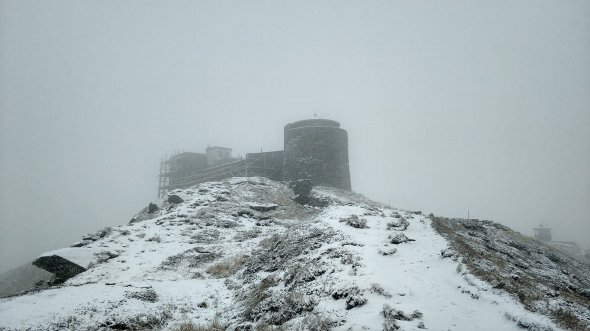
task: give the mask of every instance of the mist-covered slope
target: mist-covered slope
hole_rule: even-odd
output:
[[[102,230],[87,236],[73,248],[43,255],[50,257],[57,254],[67,256],[87,270],[59,285],[0,300],[0,330],[62,330],[150,329],[187,330],[201,326],[232,330],[420,330],[522,330],[523,325],[532,330],[561,330],[550,317],[526,309],[514,294],[474,276],[464,263],[458,249],[455,258],[444,258],[452,245],[433,228],[431,219],[418,213],[389,208],[352,193],[326,188],[314,188],[311,206],[295,202],[293,191],[284,184],[261,178],[235,178],[220,182],[204,183],[190,189],[172,191],[159,206],[152,205],[134,217],[132,224]]]
[[[52,274],[31,264],[29,261],[28,263],[0,274],[0,298],[3,297],[16,294],[23,291],[34,287],[37,283],[50,280],[52,278]]]

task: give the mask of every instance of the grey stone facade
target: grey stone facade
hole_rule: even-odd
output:
[[[178,188],[183,188],[203,182],[237,176],[259,176],[278,181],[282,180],[287,181],[306,179],[313,185],[329,186],[346,190],[351,190],[348,153],[348,134],[336,121],[324,119],[309,119],[287,124],[284,129],[284,151],[249,153],[244,158],[232,159],[230,154],[222,158],[228,162],[220,163],[208,159],[213,148],[209,147],[207,155],[198,153],[182,153],[165,160],[161,166],[159,195],[163,196],[167,191]],[[224,147],[223,151],[232,151]]]
[[[283,167],[283,180],[309,179],[313,186],[319,185],[351,190],[348,154],[348,133],[341,128],[339,123],[335,121],[322,119],[313,119],[300,121],[286,125],[284,134],[285,144]]]
[[[258,176],[267,177],[272,180],[279,181],[283,179],[283,165],[284,151],[274,151],[272,152],[250,153],[246,154],[246,159],[248,163],[248,176]]]

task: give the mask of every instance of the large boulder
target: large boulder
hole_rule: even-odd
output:
[[[295,195],[295,201],[300,204],[304,205],[309,203],[311,199],[311,195],[312,185],[310,179],[301,179],[289,182],[289,186]]]
[[[60,256],[56,255],[50,256],[44,256],[40,257],[33,261],[33,265],[52,273],[55,275],[58,282],[62,282],[79,274],[87,270],[86,269]]]
[[[87,270],[91,265],[96,264],[98,260],[97,253],[99,253],[97,250],[84,247],[71,247],[48,252],[43,254],[32,262],[33,265],[54,274],[57,282],[62,282],[79,274]]]

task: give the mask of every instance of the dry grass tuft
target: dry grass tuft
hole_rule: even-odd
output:
[[[179,328],[178,331],[223,331],[224,329],[219,320],[216,316],[214,320],[209,323],[205,325],[197,325],[192,322],[191,321],[182,323]]]
[[[242,267],[245,262],[247,258],[244,254],[233,258],[218,262],[207,269],[207,273],[214,277],[219,278],[223,278],[228,277],[234,274]]]
[[[266,292],[267,289],[274,286],[278,283],[277,279],[272,275],[262,280],[259,284],[254,287],[249,298],[246,302],[245,316],[249,319],[251,319],[252,312],[258,305],[261,302],[269,296]]]
[[[586,330],[586,325],[578,317],[567,311],[562,309],[559,309],[552,312],[552,317],[556,320],[563,326],[570,330]]]
[[[272,236],[262,239],[259,243],[260,246],[264,249],[269,250],[275,247],[281,242],[283,238],[279,235],[277,234],[273,234]]]

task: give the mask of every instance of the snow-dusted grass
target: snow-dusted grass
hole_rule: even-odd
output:
[[[320,187],[312,192],[330,204],[324,208],[297,205],[286,185],[259,178],[236,178],[225,181],[206,183],[190,189],[170,192],[185,201],[177,204],[161,202],[155,215],[135,217],[144,220],[114,228],[108,235],[90,242],[80,249],[114,251],[118,254],[71,279],[60,287],[0,300],[0,330],[53,329],[89,330],[119,326],[171,330],[213,330],[251,327],[256,330],[380,330],[387,329],[418,330],[425,327],[431,330],[519,330],[518,321],[528,321],[550,329],[559,330],[548,318],[526,311],[519,302],[461,269],[461,260],[442,259],[440,251],[448,248],[448,242],[431,228],[431,220],[419,214],[390,208],[353,193]],[[341,221],[353,215],[364,222],[356,227]],[[250,206],[271,206],[253,211]],[[415,240],[391,240],[396,237]]]
[[[450,240],[451,249],[445,250],[442,255],[456,260],[460,258],[462,262],[457,270],[459,273],[466,272],[509,294],[530,311],[541,312],[549,316],[564,328],[575,330],[584,330],[590,328],[590,281],[588,277],[589,268],[581,263],[534,239],[525,237],[501,225],[487,221],[457,219],[453,220],[439,217],[433,217],[433,228]],[[535,328],[532,323],[508,313],[507,318],[516,322],[524,327]]]
[[[337,220],[348,215],[361,212],[357,206],[340,206],[329,208],[322,217],[361,246],[351,246],[349,249],[358,255],[363,266],[357,274],[349,275],[345,281],[360,288],[370,288],[372,283],[376,283],[394,296],[390,299],[377,294],[367,293],[368,303],[359,309],[350,310],[346,317],[347,323],[338,329],[346,330],[350,326],[360,329],[365,326],[372,330],[382,329],[384,321],[379,317],[384,303],[403,311],[413,311],[417,309],[423,312],[423,322],[427,327],[439,329],[468,330],[476,330],[480,326],[493,324],[496,330],[517,330],[517,326],[505,319],[504,312],[520,308],[514,301],[499,295],[476,301],[470,296],[463,294],[462,290],[481,292],[478,288],[470,285],[456,273],[456,262],[440,259],[440,251],[448,246],[446,241],[434,232],[430,225],[429,220],[417,215],[408,215],[410,225],[406,231],[408,237],[413,237],[416,241],[397,245],[397,253],[390,256],[379,255],[379,249],[390,241],[389,236],[393,233],[386,228],[390,219],[378,216],[366,216],[370,228],[360,230],[341,225]],[[418,322],[408,321],[398,321],[404,330],[418,329]],[[319,306],[327,310],[337,308],[331,299],[321,301]],[[521,314],[527,313],[520,307]],[[503,304],[498,304],[499,299]]]
[[[207,273],[213,276],[213,277],[222,278],[230,276],[234,274],[242,267],[246,260],[246,256],[243,255],[224,260],[217,263],[211,266],[207,269]]]
[[[178,331],[223,331],[224,329],[222,325],[219,320],[220,319],[215,318],[214,320],[204,325],[198,325],[192,322],[185,322],[180,325],[178,329]]]

